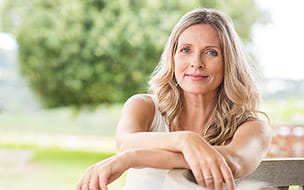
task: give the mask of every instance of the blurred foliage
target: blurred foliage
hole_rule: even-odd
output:
[[[299,98],[294,98],[292,97],[288,98],[276,99],[265,101],[264,102],[261,107],[270,117],[270,119],[272,126],[283,125],[303,125],[304,123],[304,101],[303,96]]]
[[[74,106],[78,108],[85,106],[96,106],[102,103],[109,103],[122,102],[132,94],[145,92],[146,84],[151,72],[158,62],[164,44],[173,26],[183,14],[197,7],[215,8],[223,11],[232,18],[239,34],[246,43],[251,41],[250,35],[251,27],[258,21],[264,21],[265,13],[258,9],[253,0],[190,0],[186,1],[180,0],[173,1],[151,0],[144,1],[136,0],[6,0],[3,8],[1,17],[4,31],[15,33],[19,46],[18,52],[20,63],[20,70],[31,88],[44,107]]]

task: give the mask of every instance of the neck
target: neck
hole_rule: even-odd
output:
[[[215,107],[216,95],[208,95],[210,96],[204,95],[184,94],[184,103],[183,114],[181,119],[184,131],[185,130],[189,130],[200,133],[201,134],[211,115]]]

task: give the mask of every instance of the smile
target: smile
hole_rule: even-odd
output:
[[[200,81],[205,79],[208,78],[208,75],[194,74],[185,74],[186,77],[194,81]]]

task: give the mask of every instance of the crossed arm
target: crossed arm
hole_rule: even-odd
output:
[[[120,176],[126,169],[133,168],[148,167],[161,169],[186,168],[191,169],[199,185],[214,189],[222,189],[225,182],[229,190],[234,190],[234,178],[239,178],[249,174],[257,167],[269,147],[271,134],[270,128],[260,121],[255,121],[247,122],[240,126],[236,132],[230,144],[223,146],[210,146],[204,139],[194,132],[189,131],[185,131],[166,133],[148,132],[150,126],[154,115],[154,107],[153,102],[146,97],[140,96],[136,96],[128,100],[124,107],[117,131],[117,144],[118,154],[105,160],[91,166],[84,175],[77,186],[77,190],[93,190],[98,189],[107,190],[107,185]],[[211,181],[209,176],[213,176]]]

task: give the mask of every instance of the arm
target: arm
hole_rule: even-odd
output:
[[[121,119],[118,125],[117,134],[117,145],[118,151],[122,151],[135,148],[155,148],[175,152],[180,152],[184,153],[196,144],[208,150],[211,146],[195,133],[188,131],[184,131],[167,133],[147,132],[150,125],[151,125],[154,113],[154,105],[151,99],[137,96],[130,98],[125,105]],[[271,137],[271,128],[261,121],[249,121],[241,125],[236,132],[230,144],[223,146],[214,146],[213,148],[224,157],[232,171],[234,177],[239,178],[249,174],[257,167],[261,160],[265,155],[270,145]],[[148,121],[144,119],[143,121],[136,118],[149,118]]]
[[[138,95],[130,98],[123,107],[122,115],[117,128],[117,148],[119,152],[127,150],[142,148],[145,149],[153,149],[164,150],[170,152],[183,154],[183,158],[178,157],[188,164],[199,184],[209,188],[213,188],[213,183],[219,189],[221,189],[224,182],[228,185],[228,190],[233,190],[234,186],[233,177],[230,169],[223,156],[207,143],[204,139],[194,132],[188,131],[184,131],[165,133],[148,132],[152,122],[154,114],[154,104],[150,96]],[[178,167],[177,161],[171,162],[165,158],[162,163],[156,160],[158,159],[152,159],[150,163],[154,168],[163,168],[169,164],[171,169]],[[209,162],[213,162],[215,159],[216,163],[212,165],[217,172],[210,173]],[[207,182],[205,178],[212,175],[214,175],[214,182],[209,177]],[[162,155],[154,155],[161,159]],[[202,169],[205,170],[203,175]]]
[[[260,121],[249,121],[240,126],[234,135],[232,142],[225,146],[216,146],[215,148],[224,156],[232,170],[235,178],[239,178],[244,177],[254,171],[260,163],[262,159],[266,154],[270,146],[271,141],[272,131],[270,127],[264,123]]]
[[[182,154],[180,153],[173,152],[157,149],[134,149],[129,151],[129,158],[132,161],[131,168],[141,168],[145,167],[163,169],[181,168],[185,168],[189,169],[189,167]],[[157,163],[159,163],[164,163],[161,165]]]
[[[180,150],[183,154],[197,181],[200,185],[212,188],[221,189],[222,184],[226,183],[229,189],[234,189],[234,184],[230,182],[235,178],[244,177],[255,170],[270,147],[271,135],[271,128],[262,122],[260,121],[248,121],[241,125],[237,130],[232,140],[228,145],[222,146],[211,146],[201,137],[198,134],[189,132],[184,134],[180,139]],[[212,176],[212,180],[205,180],[210,176]]]
[[[76,190],[89,189],[100,189],[107,190],[107,185],[122,175],[124,171],[130,168],[137,168],[146,167],[163,169],[182,168],[189,168],[183,157],[182,153],[176,153],[162,150],[154,149],[134,149],[119,153],[116,155],[90,166],[81,179],[78,184]],[[165,163],[161,165],[155,164],[160,162]]]
[[[117,145],[118,149],[121,153],[117,155],[116,159],[110,159],[115,161],[120,160],[116,166],[121,173],[131,167],[125,160],[131,160],[128,158],[122,159],[120,155],[124,153],[124,150],[129,150],[134,153],[130,157],[132,161],[132,167],[149,167],[166,169],[177,168],[190,168],[194,175],[200,185],[212,188],[214,186],[218,189],[222,189],[222,184],[226,183],[229,190],[234,189],[233,177],[232,173],[237,177],[244,175],[254,169],[260,161],[262,155],[268,147],[268,143],[261,143],[266,142],[270,133],[260,136],[261,133],[252,134],[251,132],[247,132],[246,128],[250,126],[258,129],[264,126],[251,123],[246,123],[239,128],[232,141],[229,145],[216,147],[210,146],[204,139],[194,132],[187,131],[167,133],[159,133],[147,132],[152,122],[154,111],[154,106],[151,98],[138,95],[129,99],[125,105],[123,111],[118,127],[117,136]],[[247,154],[246,150],[252,152],[248,149],[252,143],[249,143],[255,139],[260,146],[256,151],[252,158],[243,154]],[[113,177],[101,177],[107,181],[102,184],[107,184],[111,182]],[[85,176],[99,176],[98,172],[93,175],[89,174],[96,170],[92,170]],[[252,164],[247,164],[254,159],[256,162]],[[205,178],[213,175],[213,180]],[[99,164],[99,168],[103,168],[103,164]],[[248,169],[240,171],[244,167]],[[102,169],[97,171],[104,173]],[[113,176],[111,172],[107,176]],[[116,164],[105,164],[108,166]],[[163,151],[158,153],[154,151]],[[137,149],[135,152],[133,149]],[[117,165],[123,165],[120,167]]]
[[[88,189],[107,189],[107,185],[116,179],[126,170],[130,168],[136,168],[147,167],[163,169],[182,168],[190,168],[180,152],[176,152],[159,149],[156,148],[162,144],[166,144],[160,142],[156,145],[149,146],[149,144],[154,144],[155,140],[166,141],[167,134],[163,137],[164,133],[155,133],[147,132],[152,122],[154,114],[154,105],[151,98],[149,96],[141,95],[137,95],[130,98],[126,103],[123,109],[121,118],[119,122],[117,135],[118,137],[118,147],[119,153],[116,155],[90,166],[78,183],[77,190]],[[142,145],[138,145],[139,142]]]
[[[137,95],[129,99],[124,106],[121,118],[118,125],[117,134],[117,145],[118,151],[128,150],[141,148],[148,149],[158,149],[183,154],[183,158],[187,163],[192,171],[197,181],[200,185],[212,188],[215,186],[220,190],[223,183],[227,183],[228,189],[234,189],[233,178],[238,178],[248,174],[255,169],[261,160],[269,146],[270,138],[270,128],[261,122],[255,121],[247,122],[240,126],[230,144],[225,146],[210,146],[202,137],[195,133],[190,131],[186,131],[166,133],[161,133],[147,132],[152,122],[154,113],[154,105],[150,97],[146,97],[141,95]],[[163,168],[167,164],[166,159],[162,162],[155,162],[154,158],[150,163],[154,168]],[[169,167],[175,168],[179,166],[174,164]],[[209,176],[213,176],[213,180],[208,180]],[[162,157],[161,153],[158,157]]]

